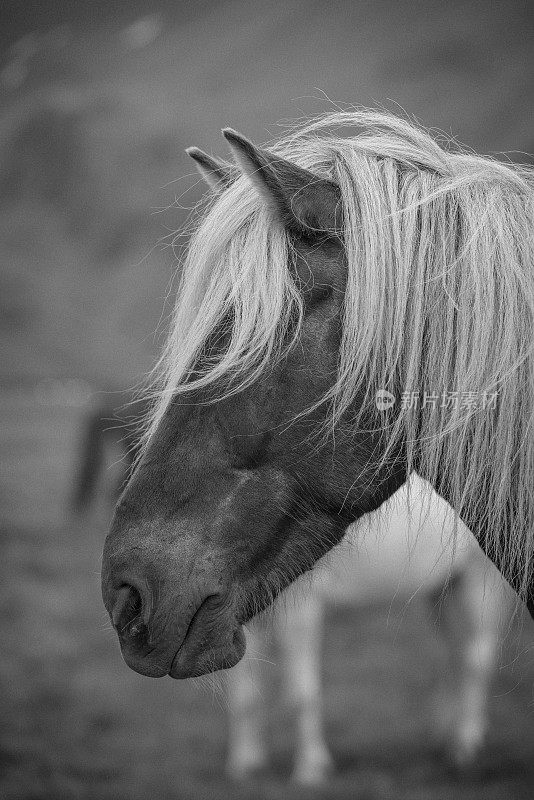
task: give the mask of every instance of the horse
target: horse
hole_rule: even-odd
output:
[[[76,515],[82,515],[88,511],[95,499],[106,464],[106,453],[113,451],[119,456],[115,471],[118,475],[114,476],[115,485],[113,489],[114,500],[118,497],[128,478],[136,457],[138,438],[137,423],[147,412],[147,403],[132,396],[131,392],[124,391],[96,396],[91,403],[81,421],[81,434],[73,472],[74,476],[70,502],[71,511]]]
[[[140,456],[116,509],[103,549],[102,595],[128,666],[145,676],[187,678],[235,666],[246,652],[244,626],[342,540],[349,525],[381,507],[415,472],[454,509],[453,542],[461,520],[534,615],[534,447],[533,426],[534,316],[533,168],[495,161],[442,143],[412,122],[375,111],[349,109],[304,122],[263,148],[229,128],[222,131],[235,160],[230,166],[193,147],[188,152],[212,188],[188,244],[170,335],[146,397],[153,399]]]
[[[269,761],[262,730],[265,715],[262,665],[259,655],[265,653],[267,633],[274,634],[279,643],[279,665],[285,672],[286,694],[296,714],[296,745],[292,779],[302,785],[322,784],[332,771],[335,763],[328,747],[323,726],[321,674],[325,612],[329,605],[359,607],[380,603],[389,606],[388,623],[395,628],[399,623],[392,609],[400,609],[400,620],[415,595],[421,596],[428,610],[428,633],[441,637],[452,668],[445,681],[441,670],[435,689],[435,703],[432,731],[458,770],[473,767],[484,742],[488,724],[487,715],[488,697],[503,625],[510,617],[512,605],[505,582],[463,525],[459,528],[456,550],[450,547],[451,512],[443,500],[433,494],[429,510],[420,500],[428,488],[414,475],[411,501],[402,487],[380,513],[380,523],[370,514],[364,537],[356,525],[349,528],[340,547],[326,556],[312,574],[312,581],[300,578],[286,591],[283,606],[267,626],[264,619],[246,627],[247,650],[251,655],[226,673],[229,722],[227,772],[234,780],[243,780],[266,768]]]

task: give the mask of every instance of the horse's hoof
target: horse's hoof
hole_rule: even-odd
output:
[[[325,750],[314,754],[310,757],[297,761],[292,774],[292,781],[303,786],[319,786],[325,783],[332,775],[334,771],[334,763],[330,754]]]
[[[245,759],[233,760],[228,762],[226,766],[226,775],[233,781],[238,782],[242,782],[256,777],[264,771],[267,767],[267,760],[265,756],[259,754],[249,756]]]
[[[449,755],[454,766],[461,774],[470,774],[476,769],[483,743],[478,739],[457,740],[452,742],[449,748]]]

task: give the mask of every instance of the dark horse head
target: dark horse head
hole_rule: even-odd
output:
[[[469,305],[482,304],[483,285],[458,276],[452,265],[473,232],[483,195],[465,200],[451,164],[455,157],[475,175],[476,157],[447,155],[425,134],[400,121],[374,115],[375,135],[338,139],[317,136],[320,125],[264,151],[229,129],[224,132],[238,166],[224,164],[195,149],[188,151],[215,192],[189,247],[173,329],[163,363],[166,371],[141,457],[119,502],[105,546],[102,577],[104,602],[116,628],[125,660],[135,671],[152,676],[190,677],[234,665],[245,653],[242,626],[342,539],[348,524],[378,507],[417,469],[457,508],[493,559],[499,561],[508,540],[486,531],[489,518],[475,491],[481,487],[494,507],[499,486],[488,466],[518,433],[508,402],[516,411],[523,398],[486,400],[517,355],[504,334],[471,330],[463,316]],[[484,392],[484,409],[445,407],[442,393]],[[432,407],[409,408],[400,395],[415,388],[439,396]],[[473,361],[472,346],[484,347],[482,367]],[[503,294],[500,277],[492,276],[492,289]],[[509,502],[495,522],[509,521]],[[517,473],[504,491],[510,499]],[[517,468],[528,468],[528,452]]]

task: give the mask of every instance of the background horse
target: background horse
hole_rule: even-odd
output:
[[[95,398],[82,418],[79,446],[77,451],[71,499],[72,510],[78,514],[87,511],[96,497],[105,471],[110,468],[110,457],[114,459],[113,468],[113,501],[123,488],[135,459],[139,437],[139,421],[147,412],[147,402],[132,399],[131,394],[126,392],[115,392],[105,396],[99,395]],[[109,485],[109,476],[105,483]]]
[[[191,677],[235,665],[245,654],[244,625],[342,539],[349,524],[380,507],[415,471],[448,501],[521,597],[534,609],[532,584],[534,515],[533,371],[534,307],[532,170],[444,149],[424,131],[398,118],[358,111],[330,115],[302,126],[269,149],[260,149],[230,129],[224,131],[239,167],[227,169],[196,149],[189,152],[218,190],[190,243],[174,321],[142,455],[117,508],[104,551],[102,581],[104,602],[117,632],[125,660],[136,671],[151,676]],[[346,137],[332,132],[335,127],[348,129]]]
[[[415,477],[410,502],[403,488],[386,504],[380,526],[371,517],[364,539],[357,529],[350,527],[341,546],[313,571],[311,579],[301,577],[286,594],[283,611],[274,617],[274,632],[279,642],[280,662],[286,673],[286,693],[296,712],[296,745],[293,778],[301,784],[321,783],[333,766],[323,727],[321,668],[324,645],[322,635],[326,607],[330,604],[360,606],[377,602],[390,604],[390,625],[402,624],[394,609],[404,608],[417,594],[422,595],[429,611],[428,635],[441,635],[451,664],[440,670],[436,691],[435,719],[431,729],[433,738],[443,737],[457,767],[472,766],[484,741],[488,723],[487,716],[488,693],[498,650],[500,626],[509,619],[512,595],[499,574],[477,546],[470,532],[460,527],[455,553],[450,546],[451,509],[435,494],[429,509],[421,500],[426,487]],[[265,698],[262,682],[262,662],[266,649],[266,623],[255,622],[247,629],[247,657],[228,672],[230,729],[227,769],[232,778],[243,778],[267,765],[267,754],[264,740]]]

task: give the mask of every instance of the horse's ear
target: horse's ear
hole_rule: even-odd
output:
[[[279,216],[286,227],[297,233],[339,233],[342,227],[341,216],[341,197],[339,187],[332,181],[320,177],[311,172],[265,150],[259,149],[243,136],[227,127],[222,132],[229,144],[238,165],[253,183],[261,195]]]
[[[197,169],[203,178],[213,190],[218,191],[227,187],[234,181],[237,176],[237,172],[234,166],[223,162],[207,154],[198,148],[194,147],[188,147],[185,152],[196,162]]]

